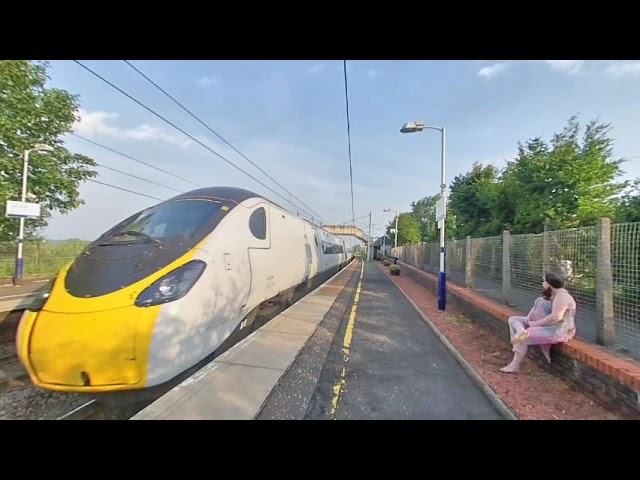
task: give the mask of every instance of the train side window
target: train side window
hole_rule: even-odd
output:
[[[249,221],[249,225],[251,232],[256,238],[261,239],[266,239],[266,214],[265,209],[261,207],[252,213]]]

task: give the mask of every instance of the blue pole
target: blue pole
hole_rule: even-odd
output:
[[[439,277],[438,300],[438,306],[439,310],[444,311],[446,308],[446,289],[447,291],[446,282],[446,272],[442,271],[443,272],[439,272]]]
[[[446,187],[445,178],[445,127],[442,127],[441,132],[441,137],[442,141],[441,148],[441,198],[443,209],[445,216],[442,220],[442,225],[440,233],[440,265],[439,278],[438,301],[438,306],[439,310],[444,311],[446,307],[446,279],[445,256],[445,235],[446,213],[446,198],[445,191]]]

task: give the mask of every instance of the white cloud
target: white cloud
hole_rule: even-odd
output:
[[[106,136],[121,139],[137,140],[145,142],[158,141],[186,148],[192,143],[191,140],[169,133],[161,127],[154,127],[148,124],[142,124],[132,128],[122,128],[115,126],[109,123],[119,118],[119,114],[114,112],[105,112],[101,111],[91,112],[81,109],[80,108],[78,114],[79,120],[74,123],[73,128],[74,133],[87,137]]]
[[[498,74],[506,68],[508,64],[504,63],[499,63],[481,68],[478,72],[478,76],[488,78],[490,78]]]
[[[564,73],[569,74],[569,75],[578,73],[581,69],[584,63],[584,60],[546,60],[545,62],[552,70]]]
[[[605,72],[607,74],[613,77],[632,76],[640,74],[640,61],[627,61],[613,61],[608,67]]]
[[[640,74],[640,61],[634,60],[595,61],[587,62],[583,60],[544,60],[545,64],[552,70],[570,75],[574,75],[580,73],[585,73],[585,67],[590,66],[592,71],[599,71],[613,78],[634,76]]]
[[[200,79],[195,83],[200,86],[214,86],[219,85],[221,81],[221,77],[219,75],[215,74],[210,74],[212,75],[205,76]]]
[[[323,63],[321,64],[317,64],[312,66],[307,69],[309,73],[318,73],[323,70],[326,66],[327,65]]]

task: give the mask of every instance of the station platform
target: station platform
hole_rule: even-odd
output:
[[[500,420],[505,418],[491,400],[474,381],[393,282],[375,263],[358,259],[332,278],[134,416],[131,420],[195,420],[232,419],[259,420],[280,419],[303,420],[337,419],[354,420],[383,419],[441,419]]]

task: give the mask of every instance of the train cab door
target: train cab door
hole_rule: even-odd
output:
[[[326,257],[324,253],[323,246],[323,238],[320,232],[315,228],[313,228],[313,232],[315,244],[317,261],[317,268],[318,272],[325,270],[326,264]]]
[[[283,268],[283,264],[286,264],[287,259],[273,259],[270,251],[272,234],[270,220],[270,207],[268,203],[259,203],[253,207],[249,216],[248,229],[248,255],[250,270],[250,285],[249,294],[246,305],[246,310],[251,310],[265,300],[278,294],[275,276],[278,268]]]
[[[305,231],[304,235],[305,241],[305,274],[303,282],[308,281],[310,276],[311,276],[311,272],[313,260],[312,245],[314,244],[314,240],[310,239],[308,231],[305,226]],[[315,239],[315,232],[312,232],[312,235]]]
[[[346,257],[346,251],[345,242],[343,239],[339,239],[339,244],[341,248],[341,252],[339,255],[339,269],[343,269],[345,261]]]

